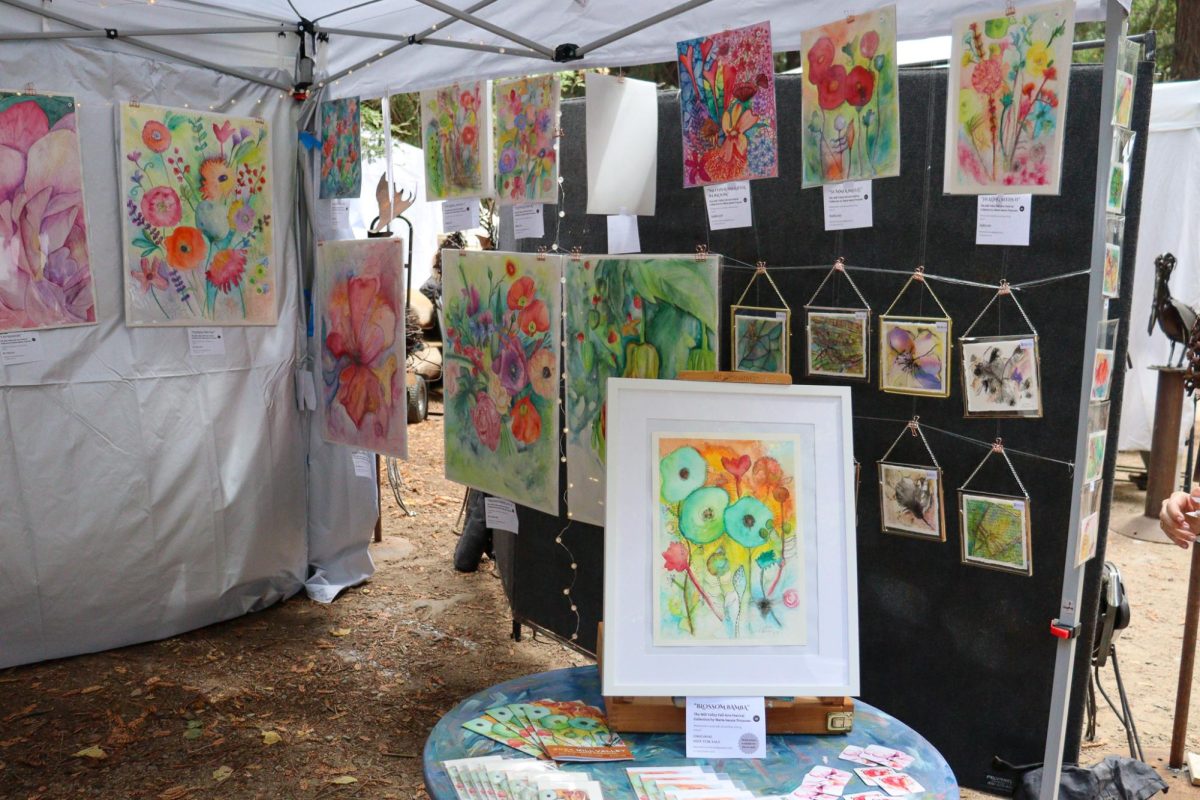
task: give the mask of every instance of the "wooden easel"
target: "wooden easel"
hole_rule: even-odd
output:
[[[790,698],[766,698],[766,729],[768,734],[847,734],[853,727],[854,703],[851,697],[794,697]],[[603,697],[610,728],[616,731],[631,733],[684,733],[686,726],[685,698],[665,697],[612,697]],[[701,371],[680,371],[679,380],[715,381],[719,382],[782,385],[791,385],[791,375],[776,373]],[[601,621],[597,639],[597,662],[602,675],[603,670],[604,626]]]

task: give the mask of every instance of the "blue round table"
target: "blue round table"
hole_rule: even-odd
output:
[[[906,771],[925,787],[927,793],[907,796],[906,800],[956,800],[960,795],[954,775],[945,760],[923,737],[902,722],[856,699],[854,729],[846,735],[777,735],[768,737],[767,758],[760,760],[688,760],[684,755],[684,737],[680,734],[621,734],[635,755],[635,761],[559,765],[564,769],[588,772],[602,784],[605,800],[630,800],[635,798],[626,776],[625,767],[670,766],[707,763],[758,794],[783,794],[795,789],[812,766],[827,765],[849,770],[857,765],[836,758],[846,745],[880,744],[903,750],[916,758]],[[502,683],[472,695],[446,714],[431,731],[423,753],[425,786],[433,800],[454,800],[457,796],[441,761],[494,754],[517,758],[529,757],[462,727],[463,723],[498,705],[548,699],[581,701],[603,708],[597,667],[588,666],[538,673]],[[846,794],[871,790],[856,777],[845,789]]]

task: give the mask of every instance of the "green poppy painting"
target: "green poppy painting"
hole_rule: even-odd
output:
[[[654,434],[656,512],[654,516],[654,645],[661,646],[770,644],[775,645],[805,645],[806,623],[802,532],[798,522],[797,466],[800,449],[799,437],[771,434],[737,439],[705,434],[687,435]]]
[[[566,259],[567,359],[567,501],[573,520],[604,526],[607,425],[606,384],[609,377],[675,379],[682,370],[716,370],[718,361],[717,321],[719,256],[583,257]]]

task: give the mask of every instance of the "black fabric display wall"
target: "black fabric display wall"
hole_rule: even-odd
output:
[[[1081,275],[1020,291],[1019,298],[1040,334],[1044,411],[1043,419],[964,419],[958,347],[953,350],[952,397],[941,399],[884,394],[877,387],[873,352],[872,383],[853,386],[855,456],[862,467],[857,527],[862,697],[913,726],[944,754],[963,785],[1008,794],[1017,776],[994,767],[993,756],[1019,764],[1042,760],[1057,642],[1047,630],[1060,601],[1073,483],[1068,463],[1074,459],[1083,359],[1095,336],[1085,329],[1088,277]],[[645,253],[692,253],[698,245],[749,264],[763,260],[793,309],[791,367],[795,383],[803,382],[803,307],[837,256],[849,265],[909,271],[923,264],[927,273],[997,285],[1003,278],[1014,284],[1085,270],[1090,263],[1102,69],[1093,65],[1072,68],[1061,195],[1033,198],[1030,247],[975,246],[976,197],[942,194],[946,69],[901,69],[902,174],[873,184],[874,227],[837,233],[824,232],[821,190],[800,190],[801,76],[777,77],[781,178],[752,182],[753,228],[708,233],[703,189],[682,189],[678,95],[660,93],[657,214],[639,219],[641,247]],[[961,564],[956,491],[988,450],[927,427],[926,435],[944,470],[947,542],[931,542],[881,533],[876,462],[914,414],[926,425],[987,442],[1001,436],[1031,497],[1033,577],[1026,577]],[[559,518],[520,508],[520,536],[497,534],[497,551],[515,620],[536,624],[593,652],[603,603],[603,529],[568,521],[565,505]],[[501,248],[530,250],[556,242],[564,250],[606,253],[606,219],[586,214],[584,103],[573,99],[562,104],[563,219],[547,206],[546,240],[513,240],[510,215],[502,219]],[[1121,299],[1112,301],[1110,316],[1122,318],[1112,396],[1121,398],[1153,65],[1140,65],[1133,124],[1139,133],[1127,206]],[[930,282],[953,319],[956,341],[996,290]],[[1091,627],[1080,638],[1070,708],[1067,758],[1078,755]],[[908,276],[854,270],[852,276],[878,315],[890,305]],[[722,272],[722,367],[728,368],[727,312],[754,272],[727,262]],[[1006,300],[978,325],[976,335],[1024,332],[1019,312]],[[992,458],[971,484],[976,489],[1017,493],[1002,459]],[[1093,620],[1106,538],[1102,535],[1084,587],[1084,619]],[[1104,509],[1110,498],[1120,409],[1113,403],[1105,469]],[[897,306],[897,313],[936,313],[931,298],[914,285]],[[916,459],[922,454],[918,439],[901,442],[894,457]],[[836,303],[858,305],[849,287],[840,279]],[[761,280],[747,301],[774,299]],[[820,300],[832,306],[836,293],[827,285]],[[787,265],[824,265],[824,269],[787,269]],[[1047,460],[1018,455],[1013,449],[1044,455]]]

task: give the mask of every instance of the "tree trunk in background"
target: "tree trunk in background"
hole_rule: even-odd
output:
[[[1171,80],[1189,80],[1200,79],[1200,0],[1177,0],[1175,24],[1174,58],[1171,67]]]

